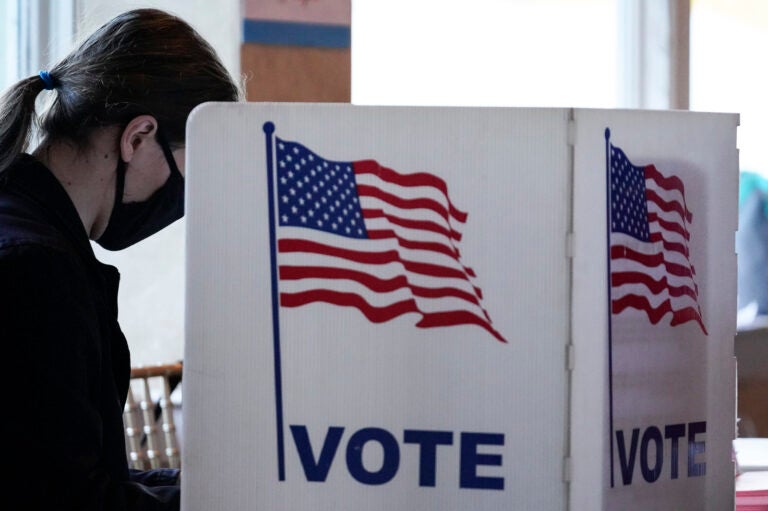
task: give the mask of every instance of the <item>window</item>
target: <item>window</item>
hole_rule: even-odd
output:
[[[18,6],[18,2],[0,2],[0,90],[4,90],[17,80],[19,63],[18,38],[19,29]]]
[[[428,0],[390,0],[386,2],[355,2],[352,11],[352,101],[358,104],[459,105],[492,106],[559,106],[614,107],[619,106],[620,80],[618,73],[618,2],[614,0],[485,0],[463,1]]]
[[[768,145],[764,141],[768,133],[768,100],[765,95],[768,90],[768,76],[763,72],[761,59],[764,49],[768,47],[768,4],[763,0],[693,0],[691,6],[691,108],[700,111],[740,112],[739,143],[741,169],[768,177]]]
[[[8,29],[9,33],[13,32],[16,37],[15,44],[9,45],[8,50],[15,52],[5,62],[16,63],[15,71],[8,74],[8,85],[19,79],[36,74],[42,69],[47,69],[66,54],[73,45],[75,30],[75,0],[50,1],[46,0],[18,0],[14,2],[4,2],[2,9],[6,9],[13,26]]]

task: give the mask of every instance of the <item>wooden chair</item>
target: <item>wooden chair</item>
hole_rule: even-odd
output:
[[[180,454],[174,417],[174,406],[170,399],[172,390],[181,380],[182,364],[178,363],[135,367],[131,369],[131,382],[124,411],[125,436],[130,468],[141,470],[153,468],[180,468]]]

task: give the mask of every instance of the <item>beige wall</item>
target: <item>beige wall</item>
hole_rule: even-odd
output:
[[[118,267],[122,276],[119,299],[120,321],[129,343],[134,364],[153,364],[183,359],[184,297],[184,219],[158,234],[126,250],[114,253],[95,248],[98,259]],[[241,24],[239,0],[162,0],[144,1],[122,0],[79,0],[78,13],[81,21],[78,30],[78,40],[121,11],[141,7],[156,7],[172,12],[192,24],[216,49],[225,65],[236,78],[240,73],[240,60]]]
[[[253,44],[242,44],[242,70],[248,76],[246,95],[248,101],[307,102],[350,102],[351,93],[350,88],[350,48],[322,48]]]

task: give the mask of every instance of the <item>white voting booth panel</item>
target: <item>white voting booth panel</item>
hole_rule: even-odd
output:
[[[209,104],[197,109],[189,120],[187,146],[187,306],[182,507],[186,509],[293,509],[728,509],[734,498],[730,443],[734,435],[735,232],[737,189],[736,115],[563,109],[419,108],[300,104]]]

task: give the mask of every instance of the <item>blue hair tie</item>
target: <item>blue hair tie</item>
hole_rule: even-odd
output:
[[[53,90],[55,87],[53,79],[48,71],[40,71],[39,74],[40,79],[42,80],[45,86],[45,90]]]

